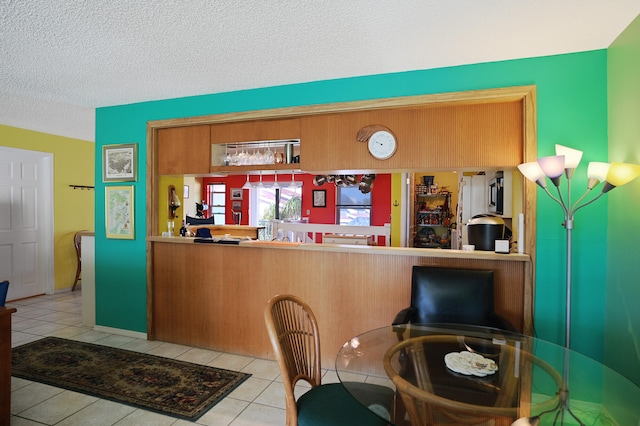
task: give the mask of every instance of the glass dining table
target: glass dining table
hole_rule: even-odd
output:
[[[449,324],[411,324],[374,329],[353,337],[343,345],[336,358],[336,372],[341,383],[352,396],[380,417],[397,426],[425,424],[455,424],[510,425],[518,418],[539,417],[539,424],[640,426],[640,388],[618,373],[592,359],[558,345],[537,338],[486,327]],[[386,406],[374,402],[355,384],[363,382],[386,386],[395,391],[395,401]]]

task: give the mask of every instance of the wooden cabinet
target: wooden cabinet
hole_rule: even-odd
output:
[[[522,141],[522,110],[520,102],[512,102],[473,104],[457,104],[446,106],[417,106],[309,115],[301,118],[301,169],[309,171],[336,171],[367,170],[388,171],[492,167],[516,164],[522,159],[521,144],[513,144],[512,141]],[[387,127],[395,134],[398,145],[395,155],[385,160],[378,160],[369,154],[366,143],[358,142],[356,138],[358,131],[364,127],[375,124]],[[512,145],[515,149],[503,149]]]
[[[15,308],[0,307],[0,424],[5,425],[10,424],[11,388],[11,317],[12,313],[16,312]]]
[[[241,121],[213,124],[211,132],[211,144],[221,144],[235,142],[272,141],[279,140],[300,139],[300,120],[297,118],[288,118],[286,119],[277,119],[246,121]]]
[[[197,125],[191,126],[163,128],[158,130],[157,139],[157,174],[162,175],[203,174],[209,174],[210,162],[210,125]]]
[[[297,117],[290,119],[279,119],[220,123],[212,125],[211,136],[211,159],[210,172],[235,173],[243,173],[256,170],[295,170],[300,169],[300,165],[283,161],[266,164],[233,165],[225,164],[224,157],[226,153],[232,155],[238,152],[246,152],[252,154],[259,150],[263,155],[268,147],[273,155],[284,157],[285,145],[292,144],[295,156],[300,154],[300,121]]]

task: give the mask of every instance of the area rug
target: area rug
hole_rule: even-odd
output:
[[[142,353],[53,337],[48,337],[12,349],[12,376],[39,382],[75,391],[188,420],[196,420],[250,376],[249,374],[195,364]]]

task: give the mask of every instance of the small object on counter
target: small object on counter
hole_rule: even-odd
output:
[[[181,237],[185,237],[187,233],[186,225],[185,220],[182,220],[182,224],[180,229],[179,232]]]

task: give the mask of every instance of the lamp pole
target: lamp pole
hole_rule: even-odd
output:
[[[562,225],[566,231],[566,271],[565,336],[563,374],[563,384],[558,391],[559,401],[557,406],[536,416],[516,420],[512,425],[537,425],[541,415],[555,411],[554,425],[560,419],[560,424],[564,424],[565,412],[569,413],[580,425],[585,426],[569,408],[569,392],[568,385],[569,381],[571,334],[572,271],[572,236],[575,213],[580,209],[594,202],[613,188],[626,184],[640,175],[640,165],[617,163],[590,163],[588,173],[589,180],[586,192],[572,205],[571,198],[571,182],[573,174],[581,159],[583,152],[560,145],[556,145],[556,156],[542,157],[536,162],[520,164],[518,168],[526,178],[542,187],[549,197],[559,204],[563,210],[564,218]],[[595,186],[603,181],[605,182],[601,191],[598,195],[586,202],[580,204]],[[565,203],[560,186],[560,182],[563,171],[567,179],[567,199]],[[552,182],[558,191],[558,198],[551,194],[547,187],[546,180],[547,176]]]

